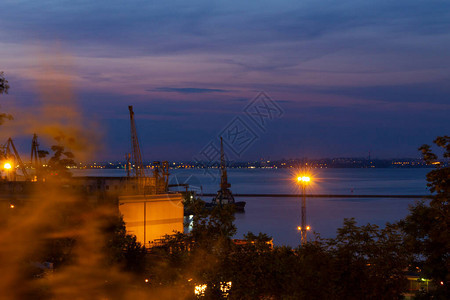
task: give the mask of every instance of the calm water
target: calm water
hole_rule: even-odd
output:
[[[326,194],[352,194],[405,195],[425,195],[429,193],[426,187],[426,175],[431,169],[378,169],[319,169],[313,170],[313,183],[307,188],[307,193]],[[415,199],[400,199],[378,198],[371,199],[339,198],[312,198],[307,200],[307,223],[323,237],[335,237],[336,229],[341,226],[344,218],[354,217],[359,224],[373,223],[382,226],[387,222],[394,222],[406,216],[409,205],[414,203]],[[249,231],[256,233],[263,232],[273,237],[275,244],[295,246],[299,245],[300,235],[297,229],[301,219],[300,215],[301,211],[300,199],[292,198],[268,198],[243,198],[236,201],[247,201],[246,213],[236,214],[237,238],[241,238]],[[227,172],[233,193],[299,193],[299,189],[294,180],[296,174],[286,169],[232,169]],[[189,183],[191,187],[199,193],[213,193],[217,191],[219,183],[219,170],[171,170],[170,183]],[[75,175],[108,176],[125,176],[125,170],[76,170]],[[211,197],[204,197],[204,201],[209,201]]]

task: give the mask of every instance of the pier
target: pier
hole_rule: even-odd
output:
[[[429,195],[372,195],[365,195],[349,194],[345,195],[341,194],[306,194],[305,197],[312,198],[392,198],[415,199],[428,199],[432,197]],[[244,197],[242,198],[250,197],[262,197],[283,198],[297,198],[302,196],[302,194],[243,194],[236,194],[235,192],[234,197]],[[208,193],[204,193],[203,196],[214,196],[217,194]]]

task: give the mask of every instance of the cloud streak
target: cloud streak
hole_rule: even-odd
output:
[[[450,2],[435,0],[364,1],[354,0],[337,2],[333,0],[313,1],[223,1],[172,1],[168,2],[140,0],[125,4],[120,0],[80,2],[49,0],[38,4],[31,1],[6,1],[1,8],[7,12],[0,20],[0,68],[10,75],[11,97],[15,97],[15,87],[26,88],[36,71],[36,58],[28,53],[37,44],[54,45],[56,40],[71,52],[77,73],[70,78],[74,89],[83,102],[83,111],[95,111],[110,122],[130,104],[139,104],[141,112],[152,111],[144,126],[177,126],[177,132],[173,133],[174,140],[194,135],[193,131],[186,131],[186,126],[200,130],[204,119],[211,115],[207,123],[220,129],[222,119],[218,117],[224,109],[229,113],[239,113],[236,99],[251,99],[258,90],[265,90],[276,99],[281,99],[291,106],[290,111],[299,113],[306,108],[323,108],[320,120],[329,120],[330,131],[338,125],[332,107],[342,107],[351,111],[357,108],[360,115],[377,110],[376,117],[381,120],[393,117],[387,111],[402,114],[405,107],[419,119],[431,121],[430,114],[434,111],[436,116],[443,115],[449,95],[446,83],[450,78]],[[430,140],[441,132],[416,129],[417,140]],[[167,111],[186,111],[186,118],[178,125]],[[299,120],[296,124],[283,121],[288,126],[303,126]],[[403,131],[405,121],[395,117]],[[372,130],[375,122],[365,125],[367,130]],[[356,132],[354,136],[357,141],[364,134]],[[448,125],[447,118],[435,120]],[[281,133],[287,141],[292,135]],[[120,144],[129,144],[125,136]],[[30,105],[37,106],[33,98]],[[112,124],[111,131],[117,132]]]
[[[146,90],[148,91],[169,92],[174,92],[184,94],[193,94],[214,93],[223,93],[228,91],[226,90],[221,89],[203,88],[199,88],[187,87],[183,88],[165,87],[160,87],[150,90]]]

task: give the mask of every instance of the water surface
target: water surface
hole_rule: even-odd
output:
[[[307,189],[307,193],[323,194],[388,195],[425,195],[429,193],[426,186],[426,175],[431,169],[317,169],[313,170],[313,182]],[[414,203],[415,199],[377,198],[309,198],[307,202],[307,223],[323,237],[335,237],[336,229],[341,226],[344,218],[354,217],[360,225],[370,223],[382,226],[387,222],[395,222],[406,216],[408,212],[408,206]],[[247,202],[245,213],[236,214],[237,238],[242,238],[244,234],[250,231],[254,233],[262,232],[272,236],[276,245],[289,245],[294,247],[298,245],[300,240],[300,235],[297,229],[301,219],[301,204],[299,198],[243,198],[235,200]],[[299,193],[300,189],[295,180],[297,174],[289,169],[229,169],[228,174],[232,193],[290,194]],[[170,184],[188,183],[199,193],[215,193],[219,187],[219,170],[185,169],[171,170]],[[125,169],[99,170],[75,170],[74,175],[79,176],[126,176]],[[211,197],[204,197],[204,201],[209,201]]]

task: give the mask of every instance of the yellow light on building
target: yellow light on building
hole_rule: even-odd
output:
[[[200,285],[196,285],[194,289],[194,291],[195,295],[199,296],[203,296],[205,293],[207,286],[206,284],[202,284]]]
[[[229,293],[229,290],[230,292],[232,286],[232,282],[230,281],[228,282],[221,282],[221,284],[220,289],[223,295],[223,296],[228,297]]]

